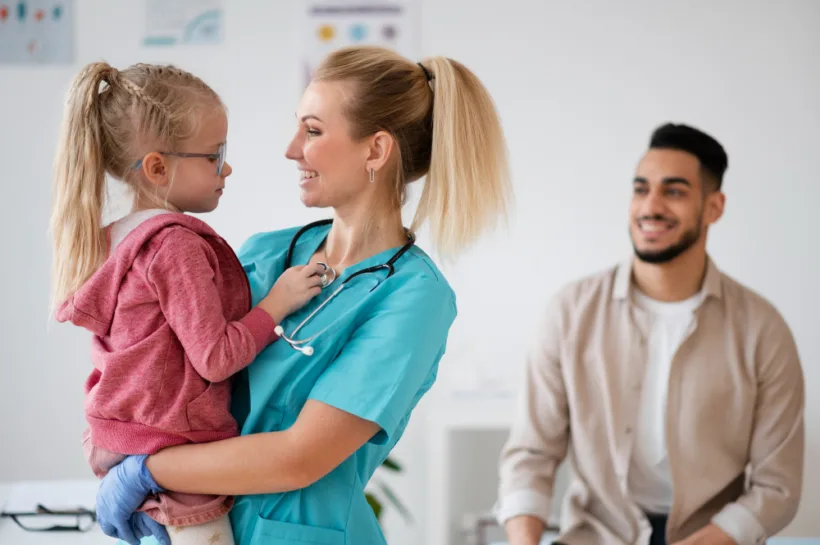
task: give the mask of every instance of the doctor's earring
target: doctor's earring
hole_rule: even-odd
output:
[[[371,184],[375,182],[375,173],[374,169],[371,168],[369,171],[369,181]]]

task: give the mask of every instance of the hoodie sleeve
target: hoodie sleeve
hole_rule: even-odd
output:
[[[251,363],[258,353],[277,338],[274,329],[276,325],[269,314],[257,307],[238,321],[230,322],[225,318],[220,296],[215,281],[215,258],[212,250],[204,240],[196,234],[185,229],[172,229],[165,237],[148,267],[148,280],[156,290],[162,310],[170,326],[180,341],[192,365],[203,378],[212,382],[220,382],[227,379]]]

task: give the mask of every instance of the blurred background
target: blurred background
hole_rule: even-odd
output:
[[[784,535],[820,537],[820,470],[811,461],[820,457],[820,345],[816,314],[820,305],[820,254],[817,209],[820,198],[820,2],[813,0],[693,0],[688,2],[511,0],[422,0],[348,3],[401,6],[382,13],[380,38],[416,60],[442,54],[463,62],[484,81],[496,101],[508,141],[517,201],[509,225],[484,239],[456,263],[440,263],[457,294],[459,310],[436,386],[420,405],[393,456],[403,471],[380,474],[412,517],[409,521],[385,497],[381,519],[391,545],[439,545],[476,543],[476,528],[495,500],[498,454],[505,437],[525,355],[544,301],[566,281],[602,269],[631,254],[626,218],[633,170],[655,126],[667,121],[687,122],[712,134],[726,146],[730,165],[724,183],[726,214],[710,233],[709,251],[719,267],[772,301],[793,329],[805,371],[807,452],[802,508]],[[205,219],[236,248],[251,234],[305,223],[328,213],[300,206],[296,166],[283,157],[295,127],[294,112],[312,62],[343,42],[369,39],[368,17],[335,18],[329,28],[311,7],[339,2],[241,0],[186,2],[136,0],[0,1],[0,233],[4,234],[0,277],[0,491],[31,481],[77,482],[92,479],[79,446],[83,420],[83,382],[90,369],[87,333],[52,321],[48,314],[50,257],[48,230],[52,165],[65,92],[71,79],[86,63],[102,59],[121,69],[135,62],[173,63],[201,77],[221,95],[229,110],[229,161],[235,169],[219,209]],[[127,196],[112,183],[110,218],[128,210]],[[22,3],[28,22],[13,27]],[[218,11],[191,26],[196,12]],[[49,30],[32,27],[40,11]],[[44,536],[30,543],[70,543]]]

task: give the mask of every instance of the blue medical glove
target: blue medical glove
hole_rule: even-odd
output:
[[[160,527],[167,544],[167,534],[161,525],[150,525],[146,520],[148,516],[133,516],[148,496],[164,491],[154,480],[145,464],[147,455],[128,456],[119,464],[113,467],[103,479],[98,490],[96,506],[98,521],[103,532],[108,536],[120,539],[132,545],[139,545],[141,536],[136,535]]]
[[[161,524],[151,518],[144,512],[137,512],[132,516],[131,525],[134,532],[134,536],[138,541],[145,537],[154,536],[159,545],[171,545],[169,536],[165,527]]]

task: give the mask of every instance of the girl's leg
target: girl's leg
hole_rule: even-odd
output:
[[[222,517],[210,522],[195,526],[178,527],[172,526],[166,527],[171,541],[171,545],[235,545],[230,520],[228,514]]]

